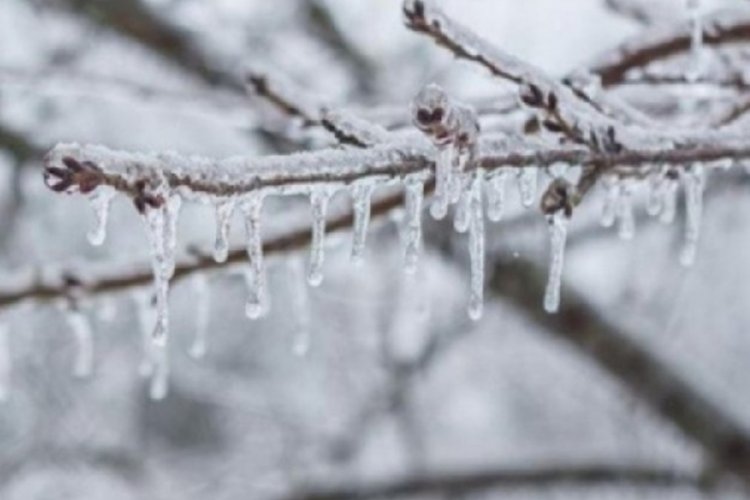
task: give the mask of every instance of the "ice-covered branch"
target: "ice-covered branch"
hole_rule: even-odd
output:
[[[605,0],[605,5],[613,12],[645,25],[651,25],[661,23],[671,18],[674,12],[667,12],[666,9],[660,7],[657,2],[653,2],[653,0]]]
[[[539,122],[547,132],[560,135],[567,142],[586,146],[594,150],[612,153],[622,148],[633,149],[649,147],[669,147],[670,143],[685,135],[686,131],[664,131],[654,127],[650,129],[648,120],[622,102],[613,102],[586,90],[576,74],[562,82],[551,77],[542,70],[499,49],[452,19],[439,8],[434,0],[405,0],[403,9],[407,26],[416,32],[426,35],[458,57],[481,65],[493,75],[518,85],[520,102],[538,116]],[[595,87],[600,82],[591,82]]]
[[[304,97],[304,91],[292,84],[276,73],[272,73],[268,70],[250,69],[246,75],[246,82],[250,91],[255,95],[265,100],[277,109],[290,118],[300,120],[303,126],[320,126],[332,134],[340,144],[363,148],[382,143],[387,140],[388,132],[380,126],[342,109],[332,109],[326,104],[319,102],[314,102]]]
[[[445,495],[451,496],[484,493],[506,489],[527,488],[545,489],[562,485],[590,487],[620,484],[628,488],[640,487],[663,488],[690,487],[702,489],[703,485],[700,477],[689,472],[645,467],[621,465],[584,464],[572,466],[563,465],[547,467],[542,466],[530,468],[500,468],[484,470],[455,472],[449,471],[425,473],[400,479],[356,484],[344,484],[326,487],[308,487],[303,491],[283,498],[290,500],[333,500],[399,498],[410,496]]]
[[[366,179],[378,184],[398,183],[410,175],[419,174],[426,178],[431,175],[433,152],[428,144],[407,146],[395,143],[359,150],[332,149],[281,156],[252,157],[237,157],[220,160],[207,158],[183,156],[175,153],[153,154],[116,151],[104,147],[69,144],[58,145],[47,155],[45,176],[48,184],[55,191],[79,191],[86,194],[101,186],[108,186],[131,197],[138,206],[158,206],[159,189],[175,190],[187,198],[209,202],[216,198],[227,198],[261,190],[280,195],[308,194],[317,186],[335,185],[342,186]],[[655,165],[684,165],[721,160],[744,160],[750,158],[750,146],[729,135],[727,140],[710,145],[669,149],[623,150],[611,153],[592,151],[582,148],[554,147],[538,143],[518,143],[505,139],[489,139],[480,142],[476,158],[466,169],[480,168],[489,171],[507,167],[542,167],[560,163],[572,165],[596,165],[624,176],[641,175],[640,167]]]
[[[586,116],[586,129],[594,127],[604,129],[612,125],[601,117],[595,116],[589,106],[584,104],[570,89],[546,75],[543,71],[497,48],[448,16],[437,6],[435,0],[405,0],[403,8],[406,24],[413,31],[425,34],[460,58],[474,62],[482,66],[495,76],[516,84],[520,87],[520,99],[523,104],[541,115],[541,120],[547,130],[564,135],[571,142],[579,144],[587,144],[589,140],[589,130],[583,130],[578,122]]]

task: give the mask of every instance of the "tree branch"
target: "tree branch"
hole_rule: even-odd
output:
[[[242,83],[214,58],[210,58],[194,44],[191,35],[164,20],[141,0],[46,0],[50,6],[62,7],[75,14],[81,15],[93,23],[114,31],[150,49],[167,60],[199,78],[206,84],[212,87],[221,87],[238,92],[242,91]]]
[[[637,68],[642,68],[652,63],[691,50],[691,27],[689,22],[683,22],[670,27],[657,26],[640,34],[611,51],[604,54],[591,67],[592,72],[600,77],[602,85],[606,87],[616,85],[624,81],[628,72]],[[750,41],[750,13],[745,9],[740,10],[724,11],[704,17],[703,28],[704,43],[708,46],[716,46],[733,43]]]
[[[650,352],[638,344],[627,332],[600,313],[575,291],[566,287],[562,294],[564,298],[560,311],[554,315],[546,314],[539,305],[539,296],[543,294],[545,279],[543,272],[531,263],[516,259],[508,261],[498,257],[494,262],[490,288],[495,295],[516,306],[534,322],[552,335],[568,342],[585,354],[641,398],[649,407],[675,425],[686,435],[702,446],[719,471],[730,474],[750,488],[750,433]]]
[[[15,158],[17,162],[21,163],[25,162],[34,157],[41,157],[44,153],[43,149],[30,141],[23,135],[15,131],[0,123],[0,148],[6,150]]]
[[[287,496],[285,500],[340,500],[390,498],[421,495],[469,494],[501,489],[530,488],[540,489],[563,485],[591,487],[602,485],[621,484],[630,488],[639,486],[664,488],[683,487],[701,488],[703,485],[700,478],[688,473],[642,467],[595,465],[567,466],[563,465],[550,467],[507,469],[500,468],[474,472],[453,472],[433,473],[392,480],[325,488],[309,487],[307,491]]]
[[[228,197],[265,189],[284,195],[308,194],[316,185],[344,185],[367,179],[380,184],[396,184],[408,175],[420,174],[427,178],[432,175],[432,154],[428,146],[412,144],[407,147],[396,143],[359,150],[334,149],[260,158],[239,157],[220,160],[171,154],[164,155],[120,152],[100,146],[58,145],[47,155],[45,176],[48,186],[55,191],[88,193],[100,185],[110,186],[137,202],[147,196],[155,196],[160,189],[178,190],[189,198],[204,195]],[[740,160],[750,158],[750,146],[738,146],[731,140],[714,146],[663,150],[623,151],[611,154],[594,152],[578,148],[552,148],[537,144],[536,151],[531,144],[513,144],[512,139],[483,140],[476,162],[471,167],[490,171],[505,167],[528,168],[544,167],[560,162],[572,165],[598,165],[602,172],[611,170],[621,176],[639,176],[641,167],[656,164],[684,165],[726,159]]]

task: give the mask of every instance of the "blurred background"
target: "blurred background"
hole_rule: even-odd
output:
[[[139,372],[143,357],[141,316],[149,289],[128,289],[79,301],[94,334],[94,369],[89,377],[74,377],[77,342],[64,305],[32,299],[0,309],[6,398],[0,407],[0,498],[8,500],[349,498],[354,491],[376,498],[594,498],[741,498],[750,472],[750,337],[749,192],[743,174],[728,170],[710,178],[697,264],[685,270],[678,258],[684,231],[682,213],[671,226],[646,217],[639,204],[637,236],[630,242],[599,226],[600,192],[586,202],[572,223],[560,316],[542,313],[543,284],[548,260],[548,231],[541,214],[520,208],[514,188],[506,221],[489,228],[488,273],[491,277],[483,320],[473,323],[465,315],[469,284],[466,239],[441,223],[429,222],[419,273],[411,279],[402,273],[399,211],[373,223],[364,267],[349,263],[349,233],[330,237],[323,286],[313,289],[305,284],[306,250],[268,258],[271,314],[254,322],[244,316],[245,287],[240,266],[184,279],[172,289],[171,387],[164,401],[149,400],[148,381]],[[326,146],[326,140],[241,90],[239,76],[246,67],[273,68],[320,101],[357,110],[407,110],[411,97],[432,80],[467,102],[499,102],[509,88],[404,28],[397,0],[1,0],[0,5],[0,295],[29,277],[108,270],[148,269],[148,246],[142,222],[128,199],[115,199],[106,245],[91,248],[85,237],[94,217],[85,198],[56,195],[44,187],[41,174],[43,153],[58,141],[72,141],[138,151],[174,151],[218,157],[268,154]],[[614,12],[604,0],[445,0],[444,10],[499,46],[559,77],[592,63],[597,56],[645,28],[637,21]],[[180,220],[180,251],[210,250],[215,232],[214,212],[206,207],[186,206]],[[271,200],[264,213],[264,230],[270,235],[310,222],[305,200]],[[645,2],[660,13],[659,22],[678,22],[687,16],[682,0]],[[205,317],[208,350],[201,360],[188,354]],[[674,88],[660,100],[682,102],[695,96]],[[743,1],[703,1],[705,11],[736,6]],[[231,238],[242,246],[242,223],[236,218]]]

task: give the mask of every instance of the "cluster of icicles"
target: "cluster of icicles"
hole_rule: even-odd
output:
[[[444,184],[432,201],[431,212],[439,218],[444,217],[446,204],[455,199],[454,226],[459,233],[469,232],[470,288],[467,314],[476,321],[482,316],[485,276],[485,218],[493,222],[501,221],[506,208],[506,185],[514,176],[517,180],[520,200],[525,207],[533,206],[537,198],[540,168],[502,168],[492,172],[457,172],[452,159],[460,153],[447,144],[446,151],[438,151],[438,185]],[[170,194],[161,209],[150,209],[143,216],[151,243],[154,280],[153,298],[151,292],[139,294],[139,319],[143,330],[146,355],[140,373],[152,377],[150,396],[158,400],[166,395],[169,370],[166,349],[169,328],[168,287],[175,265],[176,229],[181,200],[177,194]],[[231,218],[238,209],[245,219],[247,253],[250,260],[245,275],[249,292],[246,305],[246,315],[252,319],[259,318],[269,311],[269,304],[263,257],[261,219],[264,196],[260,191],[243,197],[218,200],[215,206],[217,231],[213,255],[217,262],[225,262],[228,256]],[[686,206],[686,243],[680,258],[683,265],[694,262],[700,227],[705,171],[703,164],[695,164],[686,169],[679,178],[670,176],[666,167],[651,175],[647,212],[666,223],[673,222],[676,213],[679,183],[684,183]],[[403,258],[405,272],[414,273],[417,268],[422,236],[421,224],[425,178],[414,174],[404,181],[405,199],[403,230],[404,245]],[[604,181],[605,196],[601,222],[605,226],[619,225],[619,236],[630,240],[635,234],[634,199],[635,181],[608,176]],[[310,286],[319,286],[323,280],[327,207],[336,190],[332,187],[318,187],[311,190],[312,238],[306,274]],[[551,313],[558,311],[568,220],[561,211],[549,217],[551,249],[549,277],[544,300],[544,308]],[[351,250],[351,258],[355,263],[363,260],[374,184],[359,182],[350,187],[354,216]],[[83,314],[71,312],[69,321],[79,344],[79,355],[75,368],[76,375],[85,376],[91,372],[92,354],[90,329]],[[195,273],[195,292],[199,299],[196,338],[189,352],[197,359],[207,351],[205,333],[208,320],[207,278],[201,273]],[[107,213],[113,192],[105,189],[92,195],[96,224],[88,237],[93,244],[102,244],[106,231]],[[305,354],[309,340],[305,326],[301,324],[295,342],[295,352]],[[570,170],[560,165],[547,170],[552,177],[565,176]],[[444,186],[461,185],[454,195]],[[302,272],[302,265],[294,264]]]
[[[437,150],[438,193],[432,199],[431,212],[440,219],[446,215],[446,205],[455,204],[453,225],[458,232],[469,234],[470,286],[467,314],[476,321],[482,316],[485,277],[485,220],[500,222],[506,210],[506,186],[515,177],[521,203],[527,208],[535,205],[542,169],[534,167],[518,168],[507,167],[488,172],[477,169],[465,172],[456,170],[455,158],[462,153],[449,144]],[[182,203],[179,194],[163,192],[165,202],[161,208],[147,210],[143,216],[151,248],[154,288],[135,293],[140,326],[143,333],[144,359],[139,372],[150,379],[150,397],[161,400],[167,394],[169,371],[167,348],[169,333],[168,297],[170,280],[174,272],[178,217]],[[259,191],[236,198],[216,199],[216,236],[213,255],[218,263],[228,259],[230,225],[234,212],[240,210],[245,222],[248,263],[243,272],[249,291],[245,312],[250,319],[259,318],[268,312],[269,306],[261,231],[262,209],[265,195]],[[681,168],[681,175],[672,175],[668,166],[650,173],[647,212],[668,224],[675,220],[680,183],[684,186],[686,206],[686,238],[680,260],[683,265],[690,266],[695,258],[703,207],[706,167],[702,163]],[[319,286],[323,280],[327,209],[330,198],[337,192],[334,186],[313,187],[309,195],[312,218],[311,248],[306,271],[300,259],[290,256],[297,277],[306,274],[310,286]],[[403,257],[404,272],[416,273],[421,247],[425,175],[413,174],[404,178]],[[634,196],[637,181],[612,177],[604,178],[602,185],[605,191],[601,222],[608,227],[618,223],[620,238],[631,239],[635,233]],[[546,310],[553,314],[559,307],[568,219],[561,211],[548,217],[551,246],[549,277],[543,303]],[[354,217],[351,248],[352,262],[361,262],[364,256],[374,184],[368,181],[360,181],[350,186]],[[86,377],[92,373],[94,360],[92,327],[82,311],[66,308],[65,313],[78,350],[73,369],[75,376]],[[197,302],[196,335],[189,353],[199,359],[206,353],[206,334],[210,304],[208,277],[199,271],[191,280]],[[95,214],[95,223],[87,238],[93,245],[101,245],[105,240],[109,208],[115,193],[110,187],[99,187],[89,198]],[[309,347],[307,297],[302,286],[292,306],[300,324],[295,327],[294,352],[303,356]],[[7,325],[0,323],[0,399],[7,397],[10,366],[8,351]],[[558,164],[545,170],[551,178],[573,175],[574,170]],[[710,167],[729,167],[733,162],[727,161]]]

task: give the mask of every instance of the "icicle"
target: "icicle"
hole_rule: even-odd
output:
[[[430,208],[430,212],[433,218],[437,220],[442,220],[447,215],[450,198],[451,185],[453,181],[452,177],[453,169],[453,162],[455,150],[452,146],[447,146],[440,149],[437,154],[436,161],[436,185],[432,203]]]
[[[74,376],[81,378],[89,377],[93,371],[94,358],[92,329],[87,317],[81,311],[75,310],[69,310],[65,315],[68,323],[75,337],[77,348],[73,371]]]
[[[501,221],[504,215],[505,209],[505,187],[509,173],[507,169],[500,169],[497,173],[489,178],[487,184],[487,216],[490,221],[495,222]]]
[[[359,264],[363,262],[366,243],[366,239],[369,225],[371,208],[371,198],[374,188],[373,184],[367,183],[357,183],[352,188],[354,220],[352,241],[351,254],[352,263]]]
[[[150,383],[149,392],[149,397],[153,400],[163,400],[168,393],[169,376],[170,370],[169,364],[168,349],[167,345],[154,345],[152,348],[153,372]]]
[[[676,216],[678,192],[678,184],[676,180],[667,177],[664,182],[662,196],[663,196],[662,207],[660,218],[660,222],[664,224],[671,224],[674,220]]]
[[[249,292],[245,310],[247,316],[251,319],[257,319],[267,312],[269,307],[267,292],[266,277],[262,243],[261,220],[263,201],[263,195],[259,193],[254,193],[243,202],[241,207],[245,218],[247,241],[247,252],[250,263],[249,267],[245,275]]]
[[[323,283],[323,268],[325,256],[325,242],[326,220],[328,204],[331,196],[330,190],[326,188],[313,189],[310,196],[312,219],[312,235],[310,261],[308,271],[307,281],[311,286],[316,287]]]
[[[114,321],[117,315],[117,303],[115,299],[110,297],[105,297],[99,300],[97,311],[97,316],[101,321],[106,323],[110,323]]]
[[[177,219],[182,199],[176,195],[168,196],[162,207],[156,208],[150,208],[145,211],[144,217],[151,246],[152,256],[152,265],[154,277],[154,289],[156,297],[156,321],[152,336],[153,341],[160,345],[166,345],[169,326],[168,304],[169,286],[169,281],[174,271],[175,265],[176,231]]]
[[[527,208],[533,205],[537,195],[538,173],[536,168],[521,168],[519,174],[519,189],[522,205]]]
[[[469,318],[477,322],[483,314],[484,296],[485,260],[485,228],[482,196],[484,173],[480,170],[475,173],[469,189],[470,197],[468,212],[470,221],[469,228],[469,249],[471,270],[470,275],[470,295],[468,309]]]
[[[705,187],[705,169],[703,165],[699,163],[695,163],[684,177],[686,201],[686,225],[685,244],[680,256],[680,261],[682,265],[688,267],[694,264],[700,232],[703,207],[703,194]]]
[[[11,375],[11,363],[9,335],[9,327],[7,323],[0,321],[0,402],[4,402],[8,400],[10,391]]]
[[[310,345],[310,309],[308,291],[307,287],[295,284],[299,282],[299,277],[303,277],[305,273],[304,262],[300,259],[295,257],[289,260],[290,269],[292,276],[290,280],[292,297],[292,311],[294,320],[293,343],[292,349],[294,354],[301,357],[306,356],[309,351]]]
[[[461,192],[455,212],[454,219],[454,230],[460,233],[464,233],[469,230],[471,223],[471,206],[473,198],[473,180],[466,181],[461,177],[455,180],[461,184]]]
[[[691,66],[686,74],[689,81],[697,81],[705,72],[705,60],[704,47],[703,22],[701,8],[701,0],[686,0],[686,7],[689,13],[691,25]]]
[[[604,205],[603,203],[600,222],[603,227],[612,227],[616,219],[618,202],[620,195],[620,187],[617,177],[613,176],[606,176],[603,181],[605,192]]]
[[[216,214],[216,235],[213,256],[216,262],[222,263],[227,260],[229,248],[229,236],[231,224],[231,219],[234,212],[236,202],[234,198],[228,198],[217,203],[215,208]]]
[[[208,279],[203,273],[197,273],[192,280],[193,290],[196,310],[195,329],[195,335],[189,350],[189,355],[195,359],[202,359],[205,355],[207,348],[207,333],[209,321],[210,303],[210,297]]]
[[[632,240],[635,235],[635,217],[634,215],[632,186],[628,183],[624,183],[617,201],[617,214],[619,221],[618,235],[623,240]]]
[[[107,227],[111,203],[117,191],[109,186],[100,186],[89,195],[89,201],[94,211],[95,219],[95,226],[87,233],[87,237],[90,244],[96,246],[100,246],[105,242],[107,233]]]
[[[664,208],[663,203],[664,200],[663,193],[665,182],[662,172],[650,175],[649,182],[649,186],[647,203],[646,208],[648,214],[653,217],[658,216]]]
[[[166,258],[164,263],[168,278],[172,277],[174,273],[176,260],[177,234],[178,217],[182,206],[182,198],[176,194],[172,194],[167,199],[165,204],[164,225],[165,253]]]
[[[144,377],[150,377],[153,373],[153,345],[152,338],[153,326],[156,318],[155,309],[153,303],[153,296],[150,290],[148,291],[140,291],[133,294],[133,300],[135,305],[138,322],[141,331],[143,354],[141,362],[138,368],[139,374]]]
[[[560,300],[560,293],[563,269],[564,265],[564,257],[567,234],[567,229],[568,219],[562,211],[558,211],[549,218],[549,226],[551,238],[551,251],[549,275],[544,300],[544,307],[547,312],[551,313],[555,313],[559,310]]]
[[[405,184],[405,203],[404,256],[404,271],[408,274],[416,274],[422,238],[422,208],[424,193],[424,183],[420,178],[414,177],[407,177]]]

